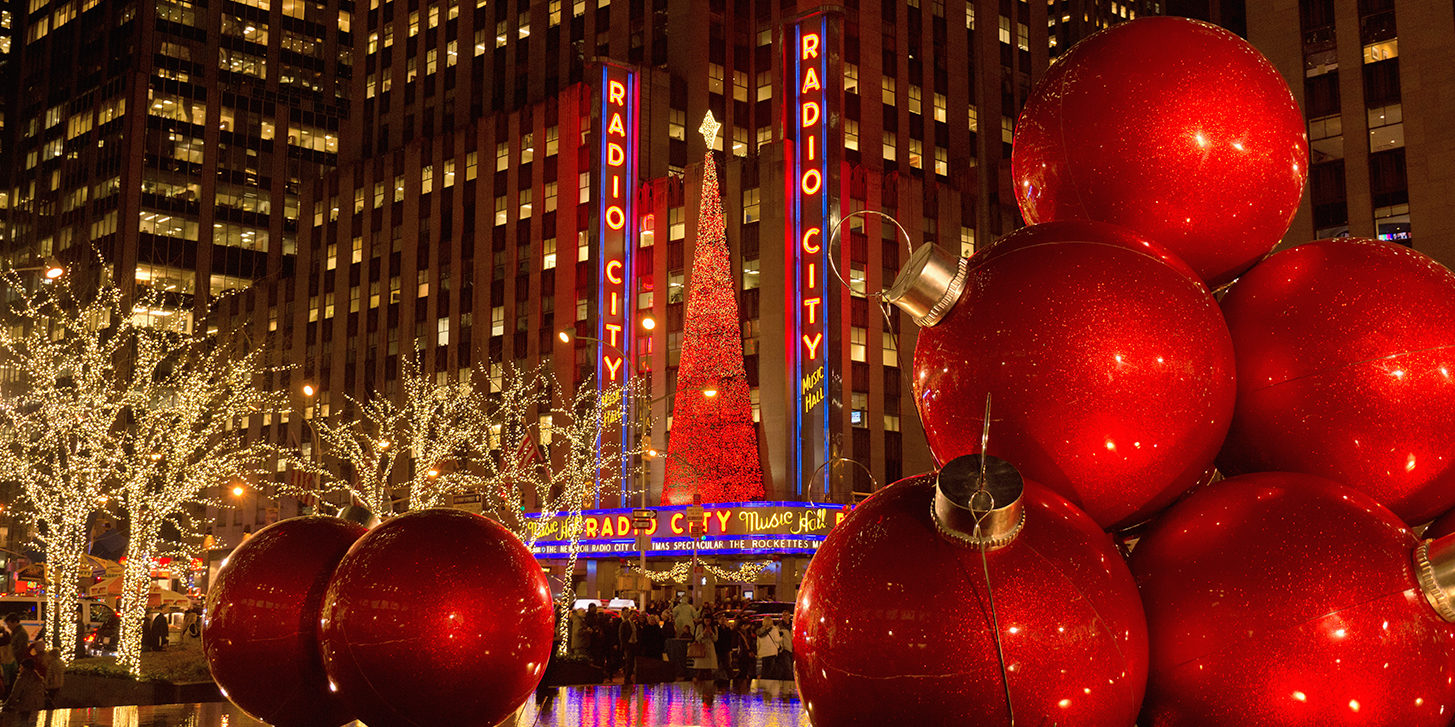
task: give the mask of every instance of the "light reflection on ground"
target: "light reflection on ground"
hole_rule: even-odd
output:
[[[717,688],[685,682],[631,688],[615,685],[562,688],[538,704],[534,699],[501,727],[790,727],[809,727],[792,683],[763,680],[733,689]],[[263,724],[246,716],[227,702],[202,704],[75,709],[42,713],[38,727],[256,727]]]

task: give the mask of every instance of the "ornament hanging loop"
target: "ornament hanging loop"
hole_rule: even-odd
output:
[[[852,286],[842,275],[838,268],[834,251],[835,244],[838,240],[842,226],[851,218],[859,216],[875,215],[888,221],[896,227],[905,241],[907,251],[911,256],[914,251],[912,240],[903,226],[893,217],[877,210],[858,210],[843,216],[831,229],[827,249],[827,255],[832,272],[846,289],[853,290]],[[883,297],[883,291],[875,293],[872,297]]]

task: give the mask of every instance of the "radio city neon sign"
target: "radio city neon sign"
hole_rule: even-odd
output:
[[[797,92],[798,112],[795,116],[799,129],[797,191],[794,202],[800,211],[797,243],[800,249],[798,264],[800,292],[800,339],[804,359],[809,362],[818,362],[823,351],[824,330],[822,322],[823,314],[823,215],[805,214],[821,209],[824,190],[823,153],[821,138],[824,134],[822,36],[820,31],[801,32],[797,45],[798,65]]]
[[[821,14],[805,19],[787,29],[784,44],[792,50],[784,55],[785,106],[783,113],[785,138],[789,143],[786,161],[785,198],[788,203],[786,232],[787,268],[793,280],[785,310],[788,324],[794,391],[792,478],[797,492],[813,485],[806,478],[827,460],[831,412],[827,396],[832,378],[828,352],[834,319],[833,299],[828,288],[829,243],[825,231],[830,223],[832,179],[830,175],[831,133],[828,20]]]
[[[598,315],[599,324],[598,337],[605,345],[600,345],[599,380],[603,383],[621,383],[627,375],[624,359],[631,343],[628,339],[629,326],[633,243],[633,200],[636,173],[636,78],[632,70],[606,63],[603,67],[600,116],[601,122],[602,160],[600,178],[600,293]]]

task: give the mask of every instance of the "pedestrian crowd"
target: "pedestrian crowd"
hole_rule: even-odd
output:
[[[16,613],[6,614],[0,629],[0,675],[3,679],[3,704],[0,708],[0,727],[29,727],[34,724],[39,710],[54,708],[57,697],[64,683],[65,671],[59,648],[46,649],[41,634],[31,636]]]
[[[612,680],[619,673],[626,684],[634,683],[643,669],[660,669],[663,662],[673,667],[673,677],[722,682],[758,679],[793,680],[791,610],[781,613],[759,612],[751,600],[735,599],[697,605],[686,595],[675,601],[653,601],[641,609],[625,608],[619,613],[590,604],[587,608],[575,608],[569,615],[568,643],[571,653],[586,660],[603,671],[605,680]]]

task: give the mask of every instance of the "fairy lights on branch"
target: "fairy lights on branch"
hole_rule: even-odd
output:
[[[760,574],[767,568],[768,564],[763,562],[747,562],[730,571],[708,563],[699,563],[699,567],[720,581],[747,583],[755,583]],[[635,564],[630,566],[631,570],[643,574],[655,583],[672,583],[685,584],[689,577],[690,562],[686,561],[678,561],[670,569],[663,571],[645,569]]]
[[[141,625],[149,592],[151,563],[163,550],[178,547],[162,537],[168,523],[185,535],[196,529],[191,519],[221,481],[255,472],[265,458],[265,450],[240,443],[230,421],[273,408],[278,403],[257,389],[260,368],[255,353],[226,345],[192,327],[190,315],[182,315],[169,291],[143,287],[128,293],[111,281],[108,264],[98,256],[89,270],[100,274],[82,281],[71,275],[35,286],[13,271],[0,274],[0,281],[12,296],[0,329],[0,464],[21,487],[18,514],[34,527],[47,559],[47,638],[69,661],[76,638],[79,589],[89,572],[81,567],[92,515],[105,511],[129,519],[130,538],[121,609],[120,662],[137,673]]]

